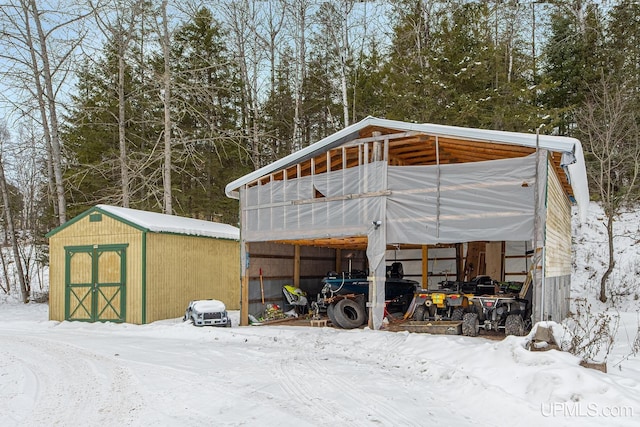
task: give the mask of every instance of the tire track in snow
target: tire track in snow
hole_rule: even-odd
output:
[[[136,412],[145,405],[132,380],[132,373],[109,358],[63,343],[31,336],[27,339],[17,336],[0,336],[0,340],[3,344],[0,350],[0,372],[13,372],[9,386],[12,398],[6,405],[18,404],[19,412],[11,405],[3,413],[14,414],[9,421],[19,425],[72,425],[80,422],[91,425],[130,425],[136,421]]]
[[[282,378],[281,387],[287,394],[287,399],[294,401],[312,413],[306,415],[321,425],[333,425],[337,422],[346,422],[350,425],[366,425],[375,424],[387,426],[418,426],[415,420],[408,418],[383,396],[377,395],[374,390],[363,387],[363,385],[351,380],[352,376],[344,372],[360,369],[360,361],[348,356],[349,348],[339,347],[347,356],[329,353],[326,349],[336,345],[324,340],[327,338],[321,335],[315,342],[312,348],[295,348],[285,351],[275,373]],[[354,413],[347,419],[335,419],[336,404],[354,407]],[[345,391],[341,396],[328,396],[325,391],[337,389]],[[372,375],[378,374],[379,365],[374,365]],[[347,411],[341,408],[337,412],[344,415]],[[336,364],[331,360],[334,356]],[[404,339],[397,339],[398,343]],[[357,415],[364,412],[363,416]]]

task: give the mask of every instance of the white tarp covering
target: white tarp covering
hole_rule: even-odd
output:
[[[536,160],[535,154],[527,157],[483,162],[426,166],[390,166],[388,172],[388,186],[391,191],[387,201],[387,242],[425,244],[462,242],[482,240],[500,241],[529,240],[533,238],[535,202]],[[546,177],[542,176],[539,182],[545,182]],[[540,156],[545,162],[547,156]]]
[[[358,167],[285,181],[274,181],[270,183],[241,190],[242,210],[242,228],[243,238],[247,241],[263,241],[308,238],[339,237],[344,236],[367,235],[369,225],[376,220],[385,220],[380,215],[381,191],[386,189],[386,162],[377,162]]]
[[[387,166],[383,161],[358,167],[285,181],[274,181],[264,185],[251,187],[242,191],[243,234],[245,241],[258,241],[367,235],[372,221],[380,220],[386,223],[386,243],[434,244],[482,240],[501,241],[533,240],[534,225],[536,166],[536,154],[527,157],[470,163],[427,166]],[[539,182],[546,183],[546,152],[539,156],[544,166],[539,169]],[[379,208],[383,198],[386,202],[384,211]],[[544,196],[543,188],[537,195]]]

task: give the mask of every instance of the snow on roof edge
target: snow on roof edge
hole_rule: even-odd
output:
[[[228,224],[219,223],[178,216],[140,210],[109,205],[99,204],[96,208],[139,226],[153,232],[162,232],[234,240],[239,240],[240,232],[238,228]]]
[[[569,152],[574,154],[575,162],[566,168],[574,195],[580,214],[581,222],[585,222],[589,200],[588,185],[583,151],[581,143],[578,139],[570,137],[470,128],[445,125],[412,123],[378,118],[369,116],[364,119],[347,127],[281,159],[243,176],[227,184],[225,191],[226,197],[238,199],[238,188],[274,171],[280,170],[296,160],[308,156],[313,153],[321,151],[332,144],[368,126],[377,126],[410,131],[418,131],[441,136],[454,136],[496,143],[518,145],[530,147],[538,147],[558,152]]]

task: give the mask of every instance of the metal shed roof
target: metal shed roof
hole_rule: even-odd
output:
[[[381,129],[397,132],[413,132],[431,136],[469,142],[525,147],[535,150],[537,147],[564,155],[560,163],[567,174],[567,178],[573,196],[578,205],[582,220],[586,219],[586,212],[589,199],[585,162],[581,142],[575,138],[502,131],[469,128],[431,124],[421,124],[376,118],[369,116],[359,122],[345,128],[313,144],[246,175],[226,185],[225,191],[228,197],[238,198],[238,191],[240,187],[254,182],[265,176],[290,167],[361,137],[361,132],[367,129]],[[417,146],[423,142],[419,140],[414,142]]]
[[[235,240],[239,240],[239,229],[231,225],[178,216],[140,210],[109,205],[99,204],[81,214],[77,217],[48,233],[47,237],[51,236],[81,218],[92,212],[102,212],[108,215],[118,218],[142,229],[148,231],[160,233],[170,233]]]

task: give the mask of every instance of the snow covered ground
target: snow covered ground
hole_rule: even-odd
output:
[[[199,425],[358,426],[548,426],[636,426],[640,424],[640,356],[630,354],[639,326],[638,273],[639,245],[630,238],[618,239],[624,245],[616,275],[621,290],[613,308],[595,302],[593,270],[601,269],[600,258],[603,241],[595,205],[589,216],[597,220],[576,230],[576,270],[573,293],[586,297],[593,309],[619,315],[616,340],[607,358],[608,373],[580,367],[578,358],[561,351],[531,352],[525,349],[527,337],[508,337],[503,340],[397,332],[285,326],[260,326],[221,328],[197,328],[176,318],[143,326],[48,321],[47,304],[21,304],[13,299],[0,296],[0,426],[95,426]],[[634,213],[619,223],[637,236],[638,219]]]

